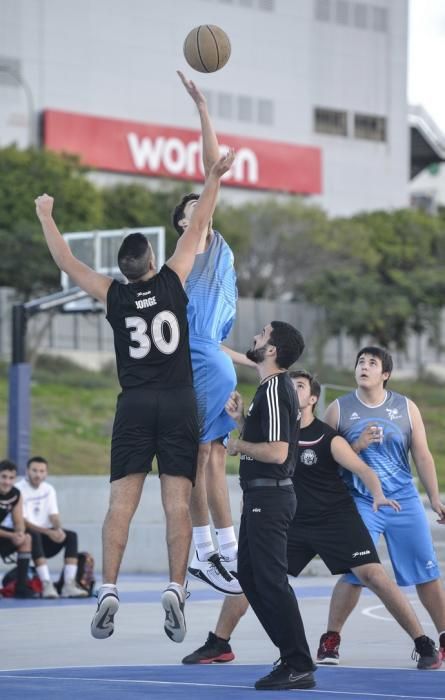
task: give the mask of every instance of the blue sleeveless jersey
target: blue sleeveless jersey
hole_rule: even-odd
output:
[[[194,386],[197,398],[201,442],[206,442],[220,438],[225,438],[236,425],[225,411],[225,403],[236,386],[236,374],[232,361],[226,353],[220,349],[220,344],[229,334],[235,319],[237,295],[236,279],[233,253],[219,232],[214,231],[212,240],[207,250],[196,256],[194,265],[185,285],[185,289],[189,299],[187,314],[189,323],[190,345]]]
[[[395,392],[387,391],[385,399],[379,406],[368,406],[358,398],[356,391],[337,399],[339,412],[338,431],[350,444],[356,441],[365,428],[370,424],[378,426],[383,429],[383,439],[381,444],[373,443],[358,456],[373,469],[380,479],[385,497],[399,499],[417,497],[417,491],[413,481],[409,459],[412,430],[407,398]],[[372,501],[372,496],[358,476],[347,470],[342,470],[342,476],[353,495]]]
[[[194,265],[185,285],[185,290],[189,300],[187,311],[191,341],[193,346],[193,336],[202,339],[206,338],[217,342],[223,341],[229,334],[235,319],[237,296],[236,277],[234,267],[234,259],[232,251],[219,232],[215,231],[209,247],[206,251],[196,256]]]

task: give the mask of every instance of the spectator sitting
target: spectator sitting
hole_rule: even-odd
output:
[[[78,586],[75,579],[78,560],[78,544],[76,532],[62,528],[58,507],[55,488],[45,481],[48,474],[48,463],[43,457],[35,456],[28,461],[26,478],[19,481],[16,486],[22,494],[24,515],[27,532],[32,534],[32,556],[43,587],[42,598],[58,598],[59,596],[51,580],[47,560],[65,549],[64,570],[64,582],[60,596],[69,598],[86,597],[88,592]]]
[[[8,460],[1,460],[0,465],[0,556],[5,557],[17,551],[17,581],[15,597],[20,598],[32,598],[37,596],[27,585],[28,571],[31,555],[31,536],[25,533],[25,525],[23,516],[22,499],[20,492],[14,485],[17,474],[16,464]],[[5,527],[2,523],[9,514],[11,516],[13,528]]]

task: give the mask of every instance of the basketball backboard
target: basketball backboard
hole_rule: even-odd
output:
[[[65,239],[76,257],[97,271],[117,279],[123,279],[117,264],[117,254],[123,239],[129,234],[136,232],[144,233],[152,247],[155,255],[156,263],[158,270],[165,262],[165,227],[146,227],[144,228],[131,228],[82,232],[73,232],[64,234]],[[64,311],[88,311],[97,310],[99,303],[88,297],[78,301],[74,301],[65,305]],[[64,291],[76,286],[66,273],[61,272],[61,285]]]

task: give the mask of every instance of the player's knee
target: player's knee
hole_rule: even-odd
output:
[[[374,563],[376,564],[366,564],[353,570],[355,574],[358,577],[361,583],[372,590],[380,588],[388,578],[381,564]]]

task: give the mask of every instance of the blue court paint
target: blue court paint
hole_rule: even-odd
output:
[[[231,700],[256,696],[265,700],[277,700],[277,692],[254,691],[253,684],[257,679],[271,670],[268,666],[251,666],[231,664],[222,666],[150,666],[59,668],[0,672],[0,696],[9,700],[22,700],[28,696],[36,700],[119,700],[147,699],[154,700],[168,698],[174,700],[190,695],[195,700]],[[342,668],[319,668],[315,675],[317,682],[317,688],[305,691],[293,691],[291,698],[309,698],[313,700],[325,700],[329,698],[347,700],[445,700],[445,677],[442,671],[423,671],[398,669]],[[282,700],[289,696],[279,694]]]

